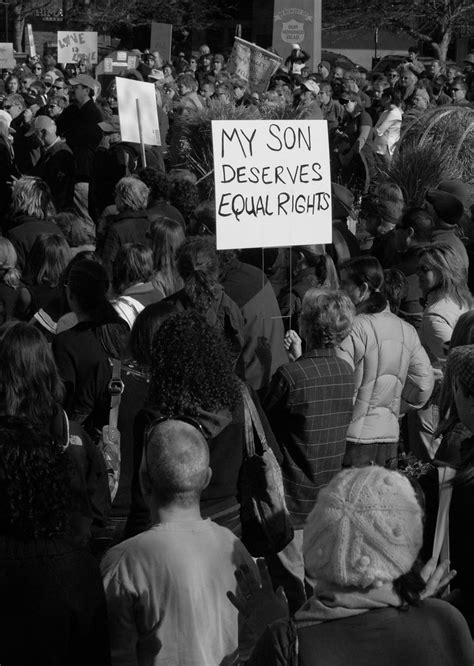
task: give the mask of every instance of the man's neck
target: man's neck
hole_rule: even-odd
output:
[[[165,506],[160,505],[156,499],[153,499],[150,507],[151,511],[152,523],[154,525],[162,523],[169,523],[197,521],[202,520],[199,504],[194,504],[190,506],[184,506],[177,504],[169,504]]]

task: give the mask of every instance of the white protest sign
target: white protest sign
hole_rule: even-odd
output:
[[[217,249],[230,249],[260,247],[275,247],[332,243],[331,184],[327,122],[323,120],[271,120],[225,121],[212,121],[216,209],[216,235]]]
[[[0,69],[14,69],[16,62],[14,56],[13,43],[0,43]]]
[[[32,24],[28,23],[26,26],[27,31],[28,41],[30,51],[30,55],[33,57],[36,56],[36,50],[33,31]]]
[[[91,32],[87,31],[83,32],[71,31],[58,31],[57,35],[58,51],[57,63],[71,63],[85,61],[90,66],[98,63],[97,50],[97,32]]]
[[[117,77],[116,78],[117,97],[119,112],[122,141],[141,143],[149,145],[161,145],[158,118],[155,88],[153,84]]]

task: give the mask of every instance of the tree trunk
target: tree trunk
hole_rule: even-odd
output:
[[[448,48],[449,48],[452,36],[452,31],[451,27],[447,27],[440,42],[437,44],[437,48],[438,56],[440,61],[445,62],[447,59]]]

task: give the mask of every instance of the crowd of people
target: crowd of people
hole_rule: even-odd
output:
[[[442,181],[415,204],[386,174],[404,119],[433,105],[474,103],[474,55],[466,56],[464,72],[434,61],[427,72],[413,48],[400,68],[373,76],[321,62],[315,74],[308,69],[309,55],[296,46],[261,97],[227,71],[225,58],[202,46],[199,55],[178,54],[173,63],[163,62],[158,52],[141,54],[138,68],[123,75],[155,83],[162,146],[147,147],[144,167],[139,145],[122,141],[114,81],[105,90],[83,63],[59,67],[53,58],[35,59],[4,75],[0,130],[0,659],[2,666],[193,664],[211,666],[230,664],[324,666],[392,664],[396,666],[471,666],[474,660],[474,581],[469,517],[474,498],[474,195],[472,182]],[[181,126],[176,120],[212,105],[294,105],[303,117],[326,120],[331,144],[333,242],[326,245],[216,251],[216,207],[189,164],[173,164],[167,146]],[[293,532],[284,548],[254,562],[254,546],[243,533],[242,479],[249,439],[249,425],[256,439],[265,439],[281,471],[284,498]],[[360,167],[370,182],[360,186]]]

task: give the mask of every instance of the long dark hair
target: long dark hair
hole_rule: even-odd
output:
[[[47,538],[64,535],[68,527],[68,519],[71,502],[70,489],[70,474],[68,458],[64,448],[52,440],[47,433],[29,420],[12,417],[0,417],[0,533],[23,539]]]
[[[381,312],[387,307],[387,299],[381,291],[384,281],[384,275],[382,267],[379,261],[376,257],[366,256],[368,257],[356,257],[345,262],[340,265],[340,273],[345,272],[349,280],[354,283],[357,287],[361,287],[366,283],[369,293],[368,298],[356,306],[356,310],[357,314],[373,314]]]
[[[28,418],[32,424],[48,426],[64,396],[64,386],[57,369],[51,349],[41,332],[34,326],[21,322],[8,322],[0,327],[0,414]]]

